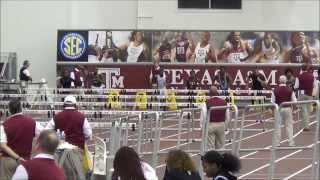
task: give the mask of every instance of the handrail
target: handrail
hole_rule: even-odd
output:
[[[99,89],[81,88],[47,88],[45,89],[51,93],[48,94],[63,94],[63,92],[93,92],[97,91],[107,93],[110,91],[119,91],[119,93],[133,93],[141,91],[146,91],[144,92],[158,94],[159,90],[160,89],[111,89],[103,88]],[[269,94],[273,91],[269,90],[234,90],[230,89],[228,90],[218,90],[219,93],[227,92],[240,93],[250,93],[257,92],[265,94],[265,93]],[[197,90],[179,89],[175,89],[173,90],[177,93],[188,93],[192,92],[194,93],[199,92],[203,92],[207,93],[210,91],[208,90],[199,89]],[[36,88],[30,87],[27,89],[31,91],[30,92],[39,90],[39,88]],[[165,90],[169,90],[171,89],[167,89]]]

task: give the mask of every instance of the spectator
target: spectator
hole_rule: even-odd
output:
[[[40,124],[36,123],[33,119],[22,114],[22,109],[20,101],[16,99],[9,101],[9,111],[11,115],[0,127],[0,150],[3,155],[0,159],[0,180],[10,180],[17,166],[18,166],[18,162],[21,162],[25,160],[30,159],[33,139],[35,136],[39,135],[42,128]]]
[[[74,80],[70,77],[69,72],[68,70],[65,70],[62,77],[60,78],[59,83],[60,81],[60,86],[63,88],[71,88],[72,83]]]
[[[312,71],[310,71],[310,65],[306,64],[303,64],[301,67],[302,72],[301,73],[296,80],[295,85],[295,89],[298,89],[299,91],[298,95],[299,93],[298,100],[300,101],[307,100],[311,100],[313,99],[312,94],[313,96],[313,91],[316,86],[316,82]],[[309,115],[308,104],[302,104],[301,106],[300,104],[301,113],[301,117],[303,124],[303,131],[309,131],[309,123],[310,119]]]
[[[257,67],[256,67],[253,72],[249,75],[248,80],[250,81],[247,83],[251,83],[251,89],[254,90],[253,94],[251,95],[256,96],[261,96],[262,94],[261,90],[263,90],[267,85],[267,83],[264,76],[260,73]],[[252,100],[252,104],[256,103],[255,102],[255,100]],[[261,103],[260,99],[259,102],[260,103]]]
[[[187,153],[181,150],[173,150],[168,153],[168,155],[166,161],[166,171],[163,180],[201,180],[201,179],[193,161]]]
[[[208,141],[210,148],[216,149],[220,149],[224,147],[225,141],[225,121],[228,113],[226,109],[220,109],[218,110],[212,110],[211,113],[210,118],[210,122],[208,128]],[[205,106],[203,107],[204,109],[204,114],[208,114],[206,113],[211,107],[222,106],[227,106],[227,102],[223,99],[219,97],[215,97],[219,95],[217,87],[213,86],[211,86],[210,91],[210,93],[209,91],[211,97],[207,100]]]
[[[154,87],[154,89],[157,88],[157,77],[160,73],[161,70],[162,72],[162,68],[160,66],[158,61],[154,61],[154,65],[151,70],[149,78],[149,81],[153,89]]]
[[[239,171],[241,167],[241,164],[239,158],[234,156],[234,155],[228,153],[222,154],[222,155],[215,151],[210,151],[205,154],[205,155],[201,157],[203,169],[206,174],[207,177],[213,177],[213,180],[237,180],[237,177],[231,174]]]
[[[158,180],[155,171],[151,166],[144,162],[140,160],[139,155],[132,148],[125,146],[119,149],[115,155],[114,161],[113,164],[114,171],[112,176],[112,180],[118,180],[119,178],[122,180]]]
[[[279,106],[284,102],[291,102],[289,101],[297,102],[295,94],[291,88],[286,85],[286,76],[280,76],[279,81],[279,86],[275,88],[275,89],[272,94],[271,98],[271,102],[278,104]],[[291,106],[281,107],[280,112],[281,116],[285,123],[286,130],[289,141],[289,146],[294,146],[293,133],[293,119],[292,114],[293,114]],[[276,132],[277,136],[276,137],[276,143],[279,147],[280,146],[281,134],[281,130],[280,126],[277,125]]]
[[[37,154],[33,159],[25,162],[18,166],[11,180],[65,180],[63,172],[56,164],[54,159],[54,155],[56,150],[59,143],[59,140],[55,132],[50,130],[43,130],[40,134],[34,149]]]
[[[188,90],[191,90],[189,93],[189,95],[195,95],[194,91],[193,93],[192,90],[194,90],[199,89],[200,84],[200,80],[196,77],[196,74],[194,70],[191,70],[190,72],[190,76],[186,82],[186,86]]]
[[[81,162],[85,148],[85,141],[91,139],[92,135],[92,130],[85,116],[80,112],[76,108],[76,100],[74,96],[69,95],[64,98],[64,110],[54,116],[54,118],[50,120],[45,129],[50,129],[58,131],[65,135],[65,141],[68,143],[78,147],[72,151],[70,157],[73,157],[75,161]],[[68,180],[75,176],[74,173],[72,172],[75,168],[64,167],[66,176]],[[81,177],[85,176],[84,172],[79,172],[76,176]]]
[[[223,94],[226,95],[228,95],[227,91],[228,91],[229,88],[230,90],[231,83],[231,79],[228,73],[226,71],[225,73],[225,68],[221,66],[217,72],[214,77],[214,85],[218,87],[219,90],[225,91],[227,92]]]
[[[293,73],[292,69],[288,68],[285,70],[286,81],[286,85],[293,90],[294,90],[294,87],[296,79],[293,74]]]
[[[22,81],[26,82],[28,81],[32,81],[32,78],[29,70],[30,64],[31,63],[27,60],[26,59],[23,63],[23,67],[20,70],[19,77],[21,82]]]

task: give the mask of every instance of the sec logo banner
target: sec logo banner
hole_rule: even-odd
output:
[[[68,33],[70,34],[66,34],[62,39],[60,43],[60,52],[62,52],[63,56],[70,59],[77,59],[83,55],[85,51],[86,47],[86,42],[83,36],[77,33]]]

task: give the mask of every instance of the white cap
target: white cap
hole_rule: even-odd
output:
[[[76,98],[74,96],[70,95],[66,96],[64,100],[64,104],[67,104],[72,105],[77,103]]]
[[[282,75],[279,77],[279,83],[285,84],[287,81],[287,80],[286,76]]]
[[[46,79],[45,78],[41,78],[40,81],[42,83],[46,83]]]

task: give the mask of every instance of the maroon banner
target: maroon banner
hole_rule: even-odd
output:
[[[138,89],[142,89],[151,88],[149,81],[152,65],[149,64],[145,65],[119,65],[114,64],[108,65],[87,65],[83,66],[75,65],[60,65],[57,66],[58,76],[63,74],[63,72],[72,72],[76,68],[80,70],[82,78],[86,81],[91,81],[90,74],[94,74],[94,72],[100,75],[106,88],[115,88]],[[206,89],[213,84],[213,78],[220,66],[206,66],[184,65],[162,65],[166,78],[167,88],[175,88],[182,89],[186,88],[186,82],[190,75],[190,71],[194,70],[196,73],[196,77],[200,80],[201,88]],[[257,67],[253,66],[232,66],[224,66],[226,71],[231,78],[233,88],[237,87],[243,89],[248,88],[248,75]],[[259,71],[265,78],[268,84],[267,89],[269,89],[277,85],[279,76],[285,74],[285,70],[288,69],[288,66],[262,66],[258,67]],[[290,67],[293,71],[294,76],[299,75],[300,69],[298,66]],[[315,78],[317,76],[317,68],[313,66]],[[84,84],[91,84],[89,82]]]

